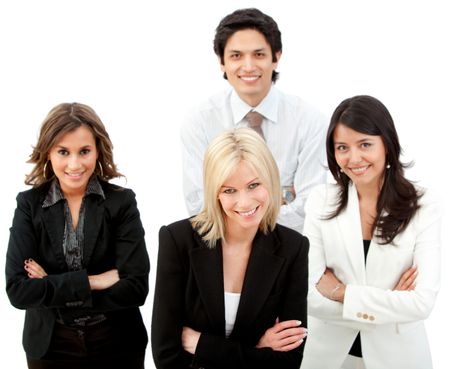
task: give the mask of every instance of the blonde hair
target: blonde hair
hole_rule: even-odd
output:
[[[262,183],[269,193],[269,198],[267,210],[260,224],[259,228],[264,234],[274,229],[282,200],[279,172],[276,162],[262,137],[253,130],[248,128],[241,128],[224,132],[215,138],[208,147],[205,154],[203,167],[204,203],[202,211],[191,220],[193,226],[199,233],[210,248],[214,248],[218,239],[224,238],[225,230],[225,220],[223,211],[218,198],[219,192],[223,184],[236,169],[241,161],[245,161],[254,169]]]

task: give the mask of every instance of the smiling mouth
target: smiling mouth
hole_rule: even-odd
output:
[[[70,177],[74,177],[74,178],[82,176],[84,173],[85,172],[69,173],[66,172],[65,174]]]
[[[371,165],[366,165],[366,166],[354,168],[349,168],[350,171],[355,174],[363,174],[370,166]]]
[[[261,77],[259,76],[239,76],[239,78],[243,80],[243,81],[250,82],[258,80]]]
[[[241,212],[237,211],[238,214],[245,217],[249,217],[255,214],[259,207],[258,205],[257,207],[249,211],[245,212]]]

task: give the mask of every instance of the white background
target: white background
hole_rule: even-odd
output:
[[[227,87],[212,49],[214,30],[222,17],[238,8],[255,6],[274,17],[282,31],[283,55],[278,69],[281,73],[279,89],[304,97],[329,116],[340,101],[355,94],[371,94],[384,102],[394,117],[405,154],[404,160],[415,160],[415,167],[407,172],[409,178],[431,188],[441,197],[444,207],[448,208],[450,198],[446,192],[448,173],[450,60],[449,55],[450,15],[443,1],[389,0],[240,1],[234,0],[219,1],[69,0],[0,0],[0,130],[1,159],[0,263],[3,267],[17,191],[26,190],[23,180],[32,167],[25,163],[37,138],[39,127],[49,109],[61,102],[83,102],[93,107],[105,123],[115,146],[115,159],[128,181],[117,182],[136,191],[152,264],[150,293],[142,312],[149,332],[150,328],[158,227],[187,216],[182,195],[179,128],[188,110],[213,93]],[[442,288],[434,310],[426,322],[435,366],[439,369],[448,368],[448,345],[444,337],[448,330],[450,305],[448,231],[443,230]],[[7,369],[26,368],[25,355],[20,345],[24,313],[11,307],[5,293],[0,293],[0,366]],[[146,363],[148,368],[154,367],[149,346]],[[446,215],[444,225],[450,224]],[[3,272],[0,283],[4,287]]]

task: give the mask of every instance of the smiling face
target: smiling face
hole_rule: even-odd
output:
[[[380,190],[383,182],[386,163],[386,150],[381,136],[371,135],[358,132],[340,123],[339,122],[334,132],[333,137],[336,162],[345,174],[350,178],[357,188],[373,188]]]
[[[66,195],[83,195],[86,189],[89,179],[95,170],[98,154],[95,139],[91,130],[86,125],[82,125],[75,130],[64,135],[60,141],[52,147],[49,153],[49,158],[54,172],[59,181],[62,192]]]
[[[257,106],[268,93],[271,87],[272,81],[272,74],[279,62],[273,62],[271,47],[262,33],[252,29],[246,29],[235,32],[228,40],[225,46],[223,60],[225,64],[221,64],[221,69],[226,75],[229,82],[243,101],[253,107]],[[276,53],[276,60],[278,61],[282,52]]]
[[[224,215],[227,232],[253,231],[256,232],[267,210],[269,199],[269,193],[258,177],[258,175],[252,167],[245,161],[241,161],[234,172],[229,176],[220,189],[219,196],[218,196]]]

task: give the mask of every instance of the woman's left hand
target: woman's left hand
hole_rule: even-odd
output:
[[[345,290],[346,286],[336,277],[331,269],[327,268],[319,281],[316,285],[317,290],[325,297],[332,300],[336,301],[343,302],[345,294]]]
[[[196,349],[200,336],[201,333],[194,330],[188,327],[183,327],[182,335],[181,339],[183,348],[186,351],[192,354],[195,354]]]
[[[43,278],[47,276],[47,274],[43,268],[36,262],[32,259],[28,259],[24,261],[24,268],[28,274],[29,279],[39,279]]]

